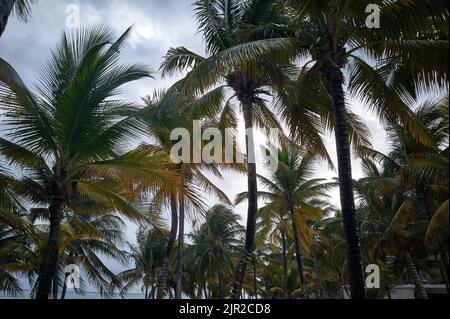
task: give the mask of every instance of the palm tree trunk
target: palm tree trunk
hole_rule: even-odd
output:
[[[418,272],[413,260],[413,259],[408,249],[405,253],[404,255],[407,266],[408,271],[415,285],[416,297],[418,299],[428,299],[428,298],[424,284],[422,279]]]
[[[67,288],[67,278],[69,277],[70,273],[65,273],[65,277],[62,290],[61,296],[61,300],[64,300],[66,296]]]
[[[314,238],[313,237],[312,248],[312,252],[314,261],[314,265],[317,276],[318,292],[319,299],[322,299],[323,297],[323,290],[321,277],[321,273],[320,266],[318,262],[316,247],[316,242]]]
[[[223,283],[221,267],[217,267],[218,286],[219,290],[219,299],[223,299],[225,298],[223,288]]]
[[[347,245],[347,251],[349,263],[351,295],[352,299],[365,299],[365,287],[360,239],[356,215],[353,185],[350,146],[350,140],[346,115],[345,96],[343,88],[343,76],[341,70],[336,67],[329,67],[324,70],[324,74],[328,81],[331,89],[333,101],[334,126],[335,132],[338,166],[340,193],[340,199],[343,218],[344,229]]]
[[[282,243],[283,271],[283,285],[286,296],[288,296],[289,295],[288,290],[288,267],[287,260],[286,235],[284,231],[282,231]]]
[[[44,258],[39,270],[39,275],[37,280],[38,284],[36,299],[48,299],[51,289],[52,282],[56,272],[57,268],[58,255],[61,227],[62,214],[64,203],[58,196],[54,196],[49,207],[50,221],[50,227],[48,243]]]
[[[157,299],[163,299],[164,296],[167,289],[167,285],[169,270],[169,259],[172,253],[173,249],[176,239],[178,223],[177,204],[176,195],[173,195],[170,200],[171,202],[171,228],[166,248],[166,254],[164,257],[162,265],[158,282],[158,286]]]
[[[148,300],[149,298],[149,286],[147,283],[145,286],[145,300]]]
[[[306,289],[304,272],[303,261],[303,256],[301,246],[299,231],[294,210],[291,206],[290,210],[292,226],[293,230],[295,246],[296,258],[299,274],[301,287],[301,291],[300,294],[301,298],[306,297],[304,298],[308,299],[308,294]]]
[[[447,251],[445,247],[444,246],[441,234],[437,234],[437,242],[439,253],[440,259],[442,264],[443,272],[443,279],[446,284],[447,288],[447,291],[449,291],[448,286],[450,277],[449,266],[449,256]]]
[[[196,299],[200,299],[199,300],[203,299],[202,296],[202,285],[200,284],[198,284],[197,287]]]
[[[450,279],[449,258],[448,252],[444,245],[443,239],[440,233],[437,233],[435,239],[436,245],[438,249],[440,259],[444,270],[444,274],[443,279],[447,287]],[[433,215],[429,207],[427,199],[428,194],[429,190],[427,187],[424,191],[419,191],[419,199],[421,200],[428,218],[429,222],[431,222]],[[447,290],[448,292],[448,287]]]
[[[155,288],[154,282],[155,284],[155,266],[154,268],[153,263],[152,261],[152,266],[150,272],[151,275],[149,289],[149,294],[148,298],[151,299],[155,299],[155,296],[154,292]],[[153,256],[152,257],[153,259]]]
[[[252,262],[253,268],[253,287],[255,299],[256,301],[258,298],[257,281],[257,270],[255,258],[254,257]]]
[[[56,300],[58,299],[59,282],[58,277],[59,267],[57,266],[53,279],[52,288],[53,299]]]
[[[247,166],[248,174],[248,208],[246,234],[244,252],[236,271],[235,281],[233,287],[231,297],[233,299],[240,299],[242,289],[245,279],[248,265],[251,261],[255,247],[255,236],[258,205],[257,198],[257,177],[254,145],[253,132],[253,115],[252,111],[253,101],[253,96],[249,94],[244,94],[240,100],[241,100],[244,115],[245,127],[248,134],[246,138]]]
[[[180,193],[179,200],[179,225],[178,246],[177,259],[176,288],[175,299],[182,299],[182,284],[183,270],[184,248],[184,237],[185,215],[185,209],[184,196]]]
[[[10,16],[15,3],[15,0],[4,0],[0,1],[0,37],[1,37],[5,30],[8,22],[9,16]]]

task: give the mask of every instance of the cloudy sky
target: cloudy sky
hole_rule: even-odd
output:
[[[197,32],[196,24],[193,18],[192,0],[80,0],[76,1],[64,0],[39,0],[33,9],[33,15],[27,25],[12,17],[6,31],[0,41],[0,56],[12,64],[27,84],[32,88],[37,74],[40,68],[57,42],[66,26],[69,10],[74,4],[79,6],[81,25],[100,24],[105,24],[114,28],[118,34],[126,30],[129,26],[134,25],[133,34],[126,50],[123,54],[124,62],[136,62],[148,64],[156,71],[160,65],[162,57],[169,47],[182,45],[202,54],[204,53],[202,38]],[[177,79],[162,79],[158,76],[155,80],[145,80],[127,85],[122,91],[124,99],[137,102],[142,97],[152,93],[154,89],[167,87]],[[361,115],[372,132],[374,148],[386,152],[388,145],[386,137],[373,115],[367,112],[357,103],[353,103],[353,110]],[[246,180],[244,176],[226,175],[225,181],[217,181],[218,185],[232,198],[238,193],[246,190]],[[334,172],[328,171],[327,167],[319,165],[318,170],[318,177],[329,178],[336,176]],[[135,227],[130,226],[126,233],[129,241],[133,242],[135,238]],[[244,223],[247,208],[245,204],[235,208],[242,216]],[[361,171],[357,162],[354,162],[354,178],[361,177]],[[334,156],[335,152],[334,144],[331,137],[328,144],[330,153]],[[333,202],[339,206],[338,191],[332,192]],[[264,143],[263,134],[259,134],[257,141]],[[206,201],[211,205],[215,203],[216,199],[211,198]]]

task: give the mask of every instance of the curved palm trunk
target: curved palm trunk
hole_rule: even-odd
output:
[[[145,285],[145,300],[148,300],[149,298],[149,286],[147,285]]]
[[[288,267],[287,260],[286,235],[284,231],[282,231],[282,243],[283,271],[283,286],[286,296],[288,296],[289,295],[288,290]]]
[[[61,296],[61,300],[64,300],[66,296],[67,288],[67,278],[69,277],[70,273],[65,273],[65,279],[63,285]]]
[[[58,277],[59,267],[58,265],[54,275],[53,280],[52,287],[53,299],[56,300],[58,299],[59,287],[59,279]]]
[[[209,297],[208,292],[206,284],[205,284],[203,288],[206,301],[207,299],[208,301]]]
[[[176,282],[176,286],[175,299],[182,299],[182,282],[183,270],[184,248],[184,237],[185,215],[185,207],[184,196],[180,193],[179,200],[179,225],[178,246],[177,259]]]
[[[38,284],[36,299],[48,299],[51,291],[52,282],[57,269],[57,265],[61,226],[62,214],[64,203],[57,195],[52,200],[52,201],[49,207],[50,221],[50,229],[47,249],[42,263],[39,270],[39,275],[37,280]]]
[[[303,256],[301,247],[299,231],[294,210],[292,208],[290,211],[295,245],[296,259],[299,273],[301,288],[300,296],[305,298],[308,299],[308,294],[306,289],[304,272],[303,261]]]
[[[248,265],[251,261],[255,247],[255,236],[258,205],[257,198],[257,177],[255,155],[253,133],[253,113],[252,115],[253,97],[250,95],[244,95],[241,99],[241,101],[243,108],[245,127],[248,134],[246,138],[247,163],[248,175],[248,197],[249,195],[248,206],[246,236],[244,252],[236,271],[235,281],[233,287],[231,297],[233,299],[240,299],[242,289],[245,279]]]
[[[413,260],[413,259],[409,251],[410,250],[407,250],[404,255],[407,266],[408,271],[415,285],[416,297],[418,299],[428,299],[428,298],[424,284],[422,279],[418,272]]]
[[[218,281],[219,295],[219,299],[223,299],[226,297],[224,296],[223,283],[222,272],[221,267],[217,267],[217,277]],[[216,255],[216,261],[218,257]]]
[[[171,228],[166,248],[166,254],[164,257],[162,265],[158,282],[158,286],[157,299],[163,299],[164,296],[167,289],[167,285],[169,270],[169,259],[173,249],[176,239],[178,223],[177,204],[176,197],[174,194],[171,198]]]
[[[203,299],[202,296],[202,284],[198,284],[197,287],[196,299]]]
[[[362,258],[358,226],[356,216],[352,174],[350,143],[350,139],[348,129],[348,123],[346,118],[345,101],[345,96],[343,88],[343,76],[339,68],[331,67],[323,71],[329,83],[331,89],[333,101],[333,108],[338,166],[340,193],[340,199],[343,218],[344,229],[347,245],[347,252],[349,263],[351,295],[352,299],[365,299],[365,287]]]
[[[442,265],[442,267],[444,271],[442,272],[443,278],[446,283],[447,289],[448,292],[449,290],[448,286],[449,282],[450,275],[449,268],[449,257],[448,252],[444,246],[443,241],[441,234],[437,234],[437,244]]]
[[[0,37],[1,37],[5,30],[8,22],[9,16],[10,16],[15,3],[15,0],[4,0],[0,1]]]

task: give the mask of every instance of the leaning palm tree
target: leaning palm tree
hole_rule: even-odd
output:
[[[180,80],[166,91],[156,91],[153,96],[144,99],[147,113],[145,117],[151,137],[155,140],[160,149],[169,156],[176,142],[171,139],[171,133],[178,128],[184,128],[192,134],[193,128],[193,121],[202,121],[212,127],[220,128],[218,117],[223,107],[223,99],[224,93],[222,88],[217,88],[199,97],[194,94],[188,97],[183,96],[181,105],[179,97],[180,90],[185,80]],[[170,257],[173,249],[178,231],[177,269],[176,274],[177,282],[175,298],[181,300],[182,288],[185,230],[184,230],[186,214],[190,212],[190,216],[196,217],[196,213],[204,211],[202,206],[190,200],[181,192],[174,192],[166,201],[171,211],[171,225],[165,258],[161,272],[158,293],[160,299],[165,291]],[[219,162],[207,163],[203,160],[196,162],[190,156],[189,161],[182,161],[174,166],[180,177],[182,183],[188,183],[196,193],[199,198],[204,191],[214,195],[227,204],[232,204],[225,193],[208,178],[205,172],[211,173],[222,180],[223,176],[220,169],[241,171],[245,170],[242,164],[228,164],[222,158]]]
[[[179,183],[176,174],[164,168],[169,162],[165,155],[150,147],[124,152],[122,142],[127,138],[138,138],[145,128],[135,115],[137,111],[133,106],[116,98],[117,90],[124,84],[150,76],[150,71],[142,65],[123,65],[119,63],[120,52],[131,30],[127,30],[117,41],[113,32],[105,27],[93,27],[83,29],[73,34],[64,34],[58,48],[54,51],[39,79],[36,93],[29,90],[17,74],[12,71],[0,77],[0,109],[5,112],[3,116],[8,138],[0,140],[0,152],[9,161],[27,171],[27,175],[18,186],[22,191],[24,198],[33,199],[36,192],[42,200],[37,205],[45,204],[48,208],[49,218],[48,246],[40,267],[36,297],[40,299],[48,298],[56,270],[61,234],[61,225],[68,203],[77,198],[91,200],[101,205],[114,206],[115,210],[134,220],[140,220],[143,215],[136,205],[142,197],[137,190],[152,191],[173,188]]]
[[[34,0],[5,0],[0,2],[0,38],[4,32],[10,16],[13,11],[15,11],[18,17],[22,20],[26,22],[30,16],[31,10],[30,6],[36,1]]]
[[[320,209],[316,207],[312,204],[311,200],[322,197],[327,198],[326,192],[335,184],[325,183],[320,179],[311,179],[314,154],[300,152],[297,146],[293,145],[289,146],[286,145],[278,151],[278,157],[279,165],[277,170],[271,173],[270,177],[258,176],[261,182],[267,190],[258,192],[258,197],[270,201],[264,209],[272,212],[288,212],[290,219],[295,246],[295,252],[300,281],[301,287],[301,297],[308,297],[305,280],[304,269],[304,254],[302,250],[301,237],[305,240],[308,236],[299,233],[299,225],[307,225],[306,220],[313,218],[320,219],[323,215]],[[248,193],[240,193],[236,199],[236,204],[240,203],[248,197]],[[306,227],[302,227],[304,231]]]

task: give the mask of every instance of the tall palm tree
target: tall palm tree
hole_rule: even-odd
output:
[[[26,22],[31,14],[31,6],[36,0],[5,0],[0,2],[0,38],[4,32],[10,16],[13,11],[15,11],[20,19]]]
[[[449,237],[438,231],[435,237],[428,235],[432,242],[424,242],[426,230],[424,226],[429,222],[431,229],[441,223],[433,224],[433,213],[448,201],[448,123],[443,115],[448,108],[448,99],[445,95],[443,98],[420,98],[416,101],[410,99],[411,108],[415,110],[415,114],[433,135],[434,143],[427,145],[417,142],[409,132],[394,122],[388,128],[388,132],[392,146],[391,152],[387,155],[372,150],[371,156],[381,163],[381,171],[372,159],[364,159],[364,170],[369,177],[358,182],[356,187],[367,205],[368,213],[364,224],[371,225],[371,232],[383,225],[391,244],[394,243],[404,256],[407,268],[411,277],[415,283],[419,298],[427,299],[421,273],[415,265],[418,261],[417,252],[425,249],[420,249],[420,245],[432,243],[435,248],[429,251],[439,255],[444,271],[441,271],[443,279],[448,282],[448,249],[444,248]],[[393,209],[399,210],[390,214],[394,217],[389,218],[389,212]],[[372,221],[374,211],[378,217],[376,221]],[[427,94],[427,87],[422,89]]]
[[[424,210],[429,221],[433,225],[434,212],[445,211],[445,204],[448,200],[449,181],[448,176],[449,152],[448,141],[448,117],[446,118],[448,111],[448,97],[444,95],[442,98],[431,98],[419,103],[415,111],[418,117],[430,131],[433,135],[434,139],[434,143],[428,146],[415,142],[408,133],[395,126],[391,127],[390,132],[394,146],[392,155],[401,168],[400,173],[403,182],[413,188],[416,196]],[[438,232],[433,236],[428,236],[432,243],[438,250],[445,274],[447,283],[450,277],[448,248],[445,247],[446,237],[442,232]],[[439,220],[438,215],[435,221]]]
[[[289,296],[288,289],[288,256],[289,244],[288,242],[290,238],[288,239],[290,222],[289,213],[286,211],[280,210],[276,207],[272,207],[273,211],[267,207],[260,208],[257,226],[257,236],[256,234],[257,247],[264,247],[267,242],[271,245],[281,246],[281,254],[283,269],[283,288],[285,296]]]
[[[269,201],[268,205],[264,208],[272,212],[281,212],[286,211],[289,215],[294,239],[297,265],[300,279],[302,297],[308,297],[305,280],[304,269],[304,254],[302,250],[301,235],[304,239],[306,234],[300,234],[299,229],[299,225],[307,225],[306,220],[313,218],[320,219],[323,214],[320,209],[316,207],[312,204],[311,200],[323,197],[327,197],[326,191],[335,185],[327,183],[320,179],[310,179],[313,173],[312,169],[314,154],[307,153],[302,155],[302,154],[295,145],[288,146],[286,145],[278,151],[278,157],[279,165],[277,170],[273,172],[268,178],[262,176],[258,176],[261,182],[267,190],[258,192],[258,197]],[[236,205],[248,197],[248,193],[240,193],[236,199]],[[302,227],[304,231],[306,227]]]
[[[12,163],[16,164],[30,172],[22,182],[24,195],[33,198],[33,190],[46,200],[37,202],[48,206],[50,227],[46,252],[40,268],[36,298],[41,299],[48,298],[56,270],[61,234],[61,224],[67,204],[75,198],[86,198],[98,203],[114,207],[118,211],[135,220],[142,219],[142,214],[135,205],[141,197],[136,190],[145,188],[149,190],[176,188],[179,184],[175,173],[163,168],[170,162],[165,156],[153,148],[142,148],[128,152],[123,152],[121,143],[126,138],[137,138],[146,127],[135,116],[137,111],[133,106],[116,98],[117,89],[127,83],[151,76],[147,68],[140,65],[122,66],[119,62],[120,52],[131,30],[127,30],[118,40],[114,40],[114,33],[106,27],[90,27],[69,35],[65,33],[40,77],[37,93],[31,92],[14,72],[0,78],[0,108],[4,111],[4,119],[9,139],[0,139],[0,153]]]
[[[221,127],[217,119],[223,107],[223,88],[217,88],[200,97],[193,94],[188,97],[183,97],[181,104],[179,99],[180,89],[186,80],[180,80],[166,91],[156,91],[153,96],[143,99],[146,105],[148,128],[151,136],[157,143],[161,150],[169,156],[176,142],[170,139],[172,131],[177,128],[185,128],[192,134],[194,120],[205,122],[214,127]],[[190,212],[194,215],[203,211],[203,205],[189,200],[183,193],[172,193],[168,200],[171,211],[171,226],[165,259],[161,272],[158,293],[158,298],[162,298],[166,286],[170,256],[178,233],[178,243],[176,272],[177,282],[175,297],[181,299],[182,290],[184,243],[185,234],[184,230],[186,213]],[[223,178],[220,168],[229,170],[244,171],[243,166],[238,164],[214,163],[205,163],[203,160],[196,164],[192,157],[188,163],[182,162],[174,166],[181,178],[181,183],[191,185],[198,198],[202,198],[201,192],[206,191],[213,194],[226,204],[232,204],[226,194],[210,181],[205,172],[211,173],[219,178]],[[190,141],[192,146],[194,141]]]

